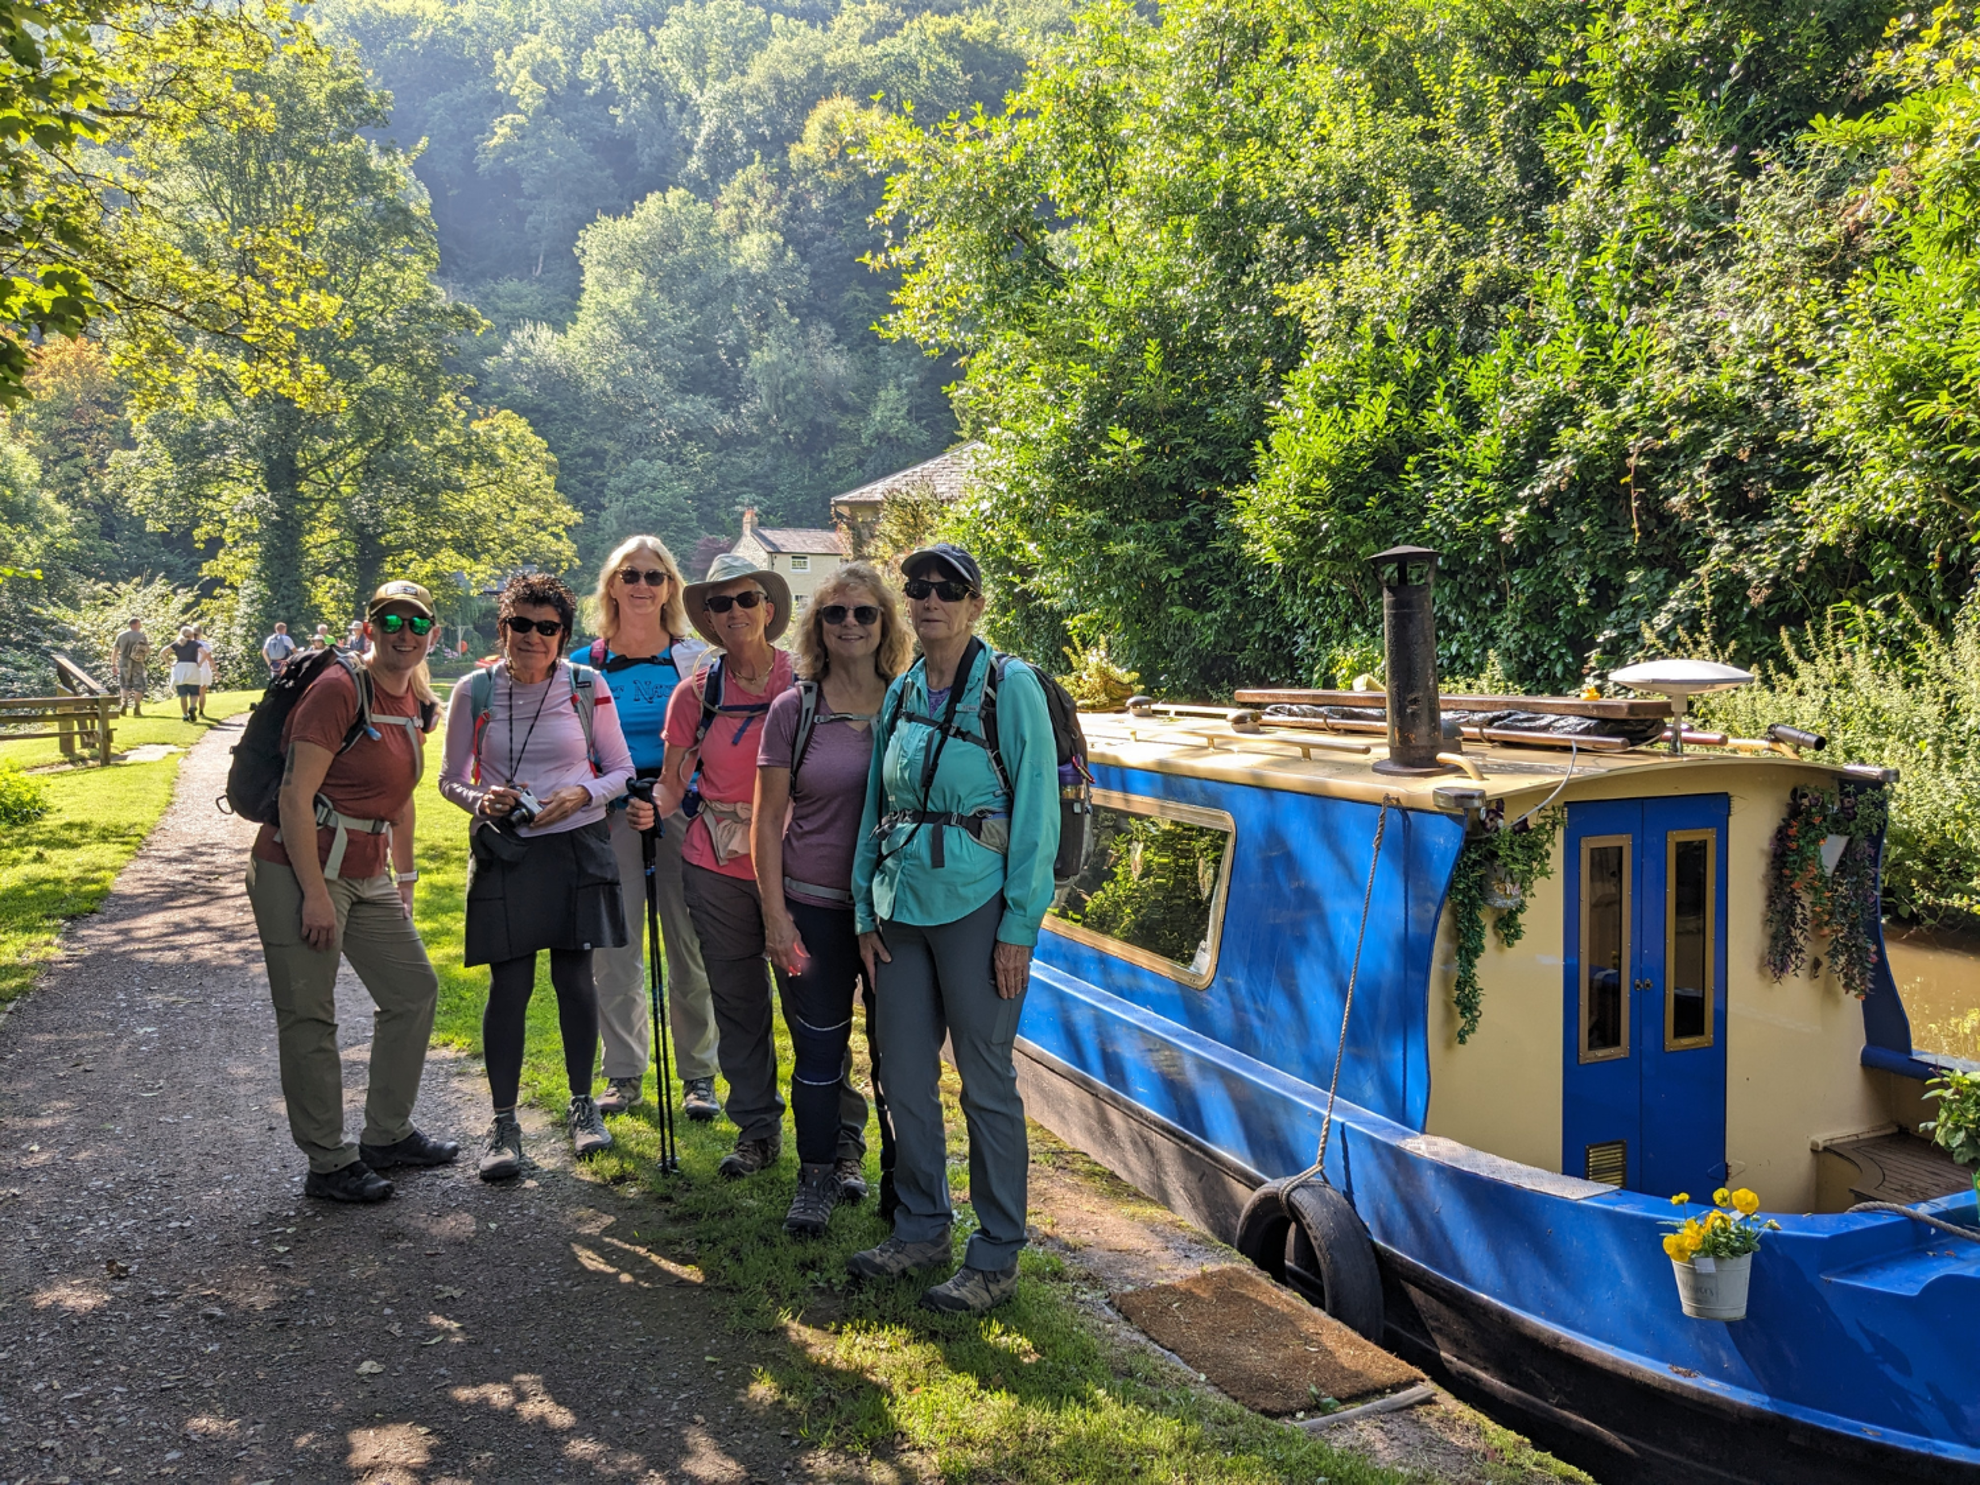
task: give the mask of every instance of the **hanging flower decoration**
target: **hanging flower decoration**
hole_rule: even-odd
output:
[[[1459,1016],[1458,1043],[1465,1044],[1478,1026],[1482,1012],[1482,990],[1476,968],[1485,946],[1485,911],[1493,910],[1495,933],[1502,945],[1511,947],[1524,935],[1523,915],[1535,884],[1551,874],[1551,852],[1566,815],[1558,806],[1506,827],[1501,806],[1494,806],[1481,832],[1464,842],[1447,896],[1453,920],[1457,970],[1452,999]]]
[[[1845,990],[1860,999],[1869,993],[1878,956],[1873,927],[1880,917],[1879,856],[1888,817],[1888,796],[1882,787],[1844,783],[1835,791],[1802,786],[1791,791],[1787,811],[1774,837],[1766,907],[1768,938],[1765,966],[1776,982],[1806,967],[1810,933],[1829,934],[1828,964]],[[1825,845],[1841,840],[1840,854],[1825,860]]]

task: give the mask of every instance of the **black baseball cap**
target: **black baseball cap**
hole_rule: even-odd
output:
[[[912,552],[900,562],[901,571],[905,577],[927,576],[930,567],[947,570],[937,575],[964,581],[974,593],[982,593],[982,583],[980,570],[976,561],[968,552],[953,544],[942,542]]]

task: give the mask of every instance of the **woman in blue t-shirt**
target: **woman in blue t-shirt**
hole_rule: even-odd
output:
[[[571,658],[605,672],[638,778],[657,777],[665,753],[661,733],[669,698],[706,646],[692,634],[682,603],[683,581],[674,557],[657,537],[639,534],[622,542],[604,562],[595,599],[600,634],[575,646]],[[655,866],[658,909],[666,957],[669,1018],[676,1069],[683,1082],[683,1110],[691,1119],[711,1120],[721,1111],[714,1094],[717,1034],[707,974],[683,895],[681,849],[688,821],[678,811],[665,822]],[[625,948],[595,950],[594,967],[607,1090],[596,1102],[602,1113],[622,1112],[640,1103],[649,1053],[649,1010],[643,933],[632,933]],[[645,880],[640,833],[628,824],[622,796],[608,818],[630,923],[646,923]],[[661,1068],[660,1096],[668,1096]]]

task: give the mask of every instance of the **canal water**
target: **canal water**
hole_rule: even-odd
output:
[[[1910,1020],[1914,1048],[1980,1061],[1980,935],[1904,927],[1887,922],[1885,930],[1892,971]]]

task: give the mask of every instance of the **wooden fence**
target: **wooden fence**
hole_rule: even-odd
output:
[[[112,762],[113,719],[119,714],[116,697],[69,695],[39,698],[0,698],[0,742],[55,738],[65,756],[95,754],[100,765],[107,766]],[[52,729],[22,732],[11,730],[20,726],[35,727],[38,723]]]

